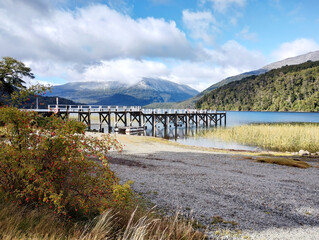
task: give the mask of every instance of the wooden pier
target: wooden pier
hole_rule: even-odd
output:
[[[34,110],[47,115],[55,113],[63,119],[68,119],[72,113],[73,115],[77,115],[78,121],[85,123],[90,131],[92,125],[99,125],[99,131],[103,131],[103,126],[107,125],[109,132],[113,129],[120,129],[121,126],[127,132],[133,131],[137,129],[146,129],[147,126],[151,126],[153,131],[156,131],[157,126],[162,125],[164,128],[184,126],[185,128],[192,127],[207,127],[221,125],[226,125],[226,112],[220,112],[209,110],[183,109],[143,109],[138,106],[134,106],[128,107],[124,106],[118,107],[120,106],[111,107],[113,106],[96,106],[92,105],[90,106],[58,105],[50,106],[49,104],[48,109],[42,109]],[[92,117],[99,121],[93,124]]]

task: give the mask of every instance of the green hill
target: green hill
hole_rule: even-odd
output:
[[[259,111],[319,111],[319,61],[313,62],[309,61],[303,64],[287,66],[272,70],[264,74],[247,77],[220,87],[206,94],[195,103],[197,108],[206,108],[222,110]]]

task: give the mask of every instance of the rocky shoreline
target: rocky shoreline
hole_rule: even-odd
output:
[[[149,138],[133,136],[119,136],[119,141],[125,144],[123,153],[114,152],[110,154],[111,167],[124,182],[129,179],[134,181],[133,188],[166,212],[174,214],[178,210],[186,217],[191,216],[208,226],[212,232],[227,229],[241,232],[240,236],[250,236],[254,239],[296,239],[296,235],[300,239],[319,239],[319,176],[318,161],[314,158],[312,162],[313,168],[303,169],[255,162],[241,154],[230,154],[201,151],[190,148],[181,147]]]

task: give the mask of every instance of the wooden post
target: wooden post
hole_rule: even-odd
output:
[[[177,140],[178,136],[177,131],[178,127],[177,129],[177,124],[175,127],[175,140]]]
[[[87,114],[88,120],[88,130],[91,130],[91,111],[89,107],[88,112],[88,116]]]
[[[108,133],[111,133],[112,129],[111,112],[109,105],[108,108],[108,114],[109,124],[108,129]]]
[[[139,125],[140,127],[143,126],[143,120],[142,113],[142,109],[139,109]]]
[[[186,110],[185,115],[185,126],[187,130],[188,127],[188,113]]]
[[[179,126],[178,125],[178,118],[177,111],[175,111],[175,120],[174,118],[175,122],[174,125],[175,123],[175,127]]]
[[[156,121],[154,111],[152,111],[152,130],[153,136],[156,136]]]
[[[132,110],[130,107],[129,114],[129,122],[128,124],[131,128],[132,124]]]
[[[165,111],[164,116],[165,119],[164,124],[165,122],[164,131],[164,137],[165,139],[169,139],[169,124],[170,120],[169,119],[168,113],[169,112]]]
[[[209,120],[208,113],[206,109],[205,111],[205,115],[206,123],[206,127],[210,126],[209,125],[209,122],[208,124]]]
[[[115,112],[115,128],[119,127],[118,126],[118,107],[116,107]]]
[[[185,129],[185,133],[184,136],[188,136],[188,129],[186,125]]]
[[[124,112],[124,126],[127,127],[128,126],[127,123],[127,110],[125,107]]]
[[[67,106],[66,109],[66,120],[70,119],[69,118],[69,107],[71,106]]]
[[[197,110],[195,114],[196,123],[196,127],[197,129],[199,125],[198,112]]]
[[[165,111],[164,116],[164,127],[166,133],[167,128],[169,123],[167,115],[167,111]]]

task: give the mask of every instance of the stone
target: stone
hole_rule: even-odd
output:
[[[310,154],[309,151],[304,150],[300,150],[299,153],[299,155],[304,156],[308,156]]]

